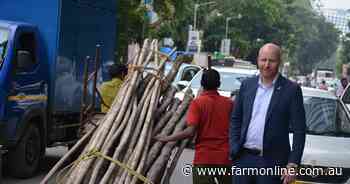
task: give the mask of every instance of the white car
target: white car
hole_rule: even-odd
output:
[[[177,83],[180,81],[185,82],[187,82],[191,81],[194,76],[201,70],[201,68],[200,66],[191,64],[183,63],[180,67],[172,83],[175,87],[181,87],[179,88],[183,87]],[[173,65],[173,62],[166,62],[164,69],[164,75],[167,75],[171,69]],[[155,67],[154,63],[150,63],[146,66],[154,69]],[[150,72],[154,72],[155,74],[155,70]],[[181,82],[180,83],[181,85]]]
[[[313,170],[312,174],[297,177],[300,183],[350,183],[349,176],[350,178],[350,115],[349,110],[341,99],[339,99],[332,93],[328,91],[311,88],[302,88],[306,118],[307,132],[304,152],[301,164],[307,168],[322,168],[328,171],[331,169],[338,172],[333,177],[331,173],[317,174],[320,171]]]
[[[254,76],[258,74],[258,70],[254,69],[235,68],[231,67],[211,67],[216,70],[220,73],[221,80],[220,78],[221,83],[220,87],[217,91],[222,95],[228,97],[230,97],[239,90],[242,81],[246,79],[247,78]],[[197,96],[198,92],[201,88],[201,84],[200,83],[202,77],[203,69],[196,74],[190,82],[186,81],[179,81],[178,84],[186,87],[181,91],[179,92],[174,96],[182,100],[185,92],[190,87],[192,91],[194,96]]]

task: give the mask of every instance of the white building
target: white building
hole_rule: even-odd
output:
[[[326,20],[327,21],[333,23],[337,29],[338,29],[343,33],[345,34],[350,32],[350,30],[348,26],[348,22],[350,21],[350,12],[349,10],[335,9],[322,9],[322,14],[325,16]]]
[[[313,8],[315,9],[317,13],[321,14],[326,18],[326,22],[327,21],[334,24],[336,28],[342,32],[344,34],[349,33],[350,31],[349,26],[348,28],[348,23],[350,20],[350,10],[336,9],[329,9],[325,8],[320,0],[310,0],[311,3]]]

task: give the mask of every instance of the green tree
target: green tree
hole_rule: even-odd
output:
[[[127,47],[129,42],[133,40],[141,41],[143,33],[144,27],[143,27],[145,20],[143,17],[144,11],[140,7],[140,0],[117,0],[117,15],[116,22],[117,28],[116,53],[116,57],[118,61],[122,58],[127,58]]]
[[[316,14],[310,10],[298,7],[296,7],[290,12],[291,18],[291,23],[295,29],[294,31],[296,42],[295,48],[292,53],[292,62],[296,65],[298,70],[303,74],[310,73],[314,68],[318,67],[335,53],[338,46],[339,37],[339,33],[331,23],[327,23],[324,17]]]
[[[317,66],[332,55],[337,48],[339,34],[332,24],[326,23],[323,17],[314,13],[308,0],[214,0],[217,2],[215,6],[203,6],[198,11],[197,28],[203,30],[204,34],[203,38],[204,50],[211,52],[219,50],[221,39],[225,38],[225,26],[227,17],[233,17],[229,23],[229,37],[232,41],[232,45],[235,49],[235,56],[248,60],[255,61],[258,50],[265,42],[274,42],[280,44],[286,54],[286,59],[299,71],[304,74],[311,72],[312,68]],[[165,37],[172,37],[178,50],[184,50],[186,46],[189,26],[193,24],[194,7],[195,3],[203,3],[203,1],[195,0],[154,0],[154,8],[160,18],[159,24],[151,26],[148,25],[144,15],[145,13],[144,8],[140,7],[140,1],[130,0],[119,0],[120,6],[118,12],[119,31],[118,39],[119,47],[118,52],[121,54],[127,45],[128,40],[135,39],[140,41],[145,37],[151,37],[161,39]],[[223,16],[216,16],[220,12]]]
[[[339,51],[339,59],[337,65],[337,69],[338,73],[341,73],[343,63],[344,64],[349,64],[350,62],[350,33],[348,33],[342,37],[341,41],[341,45]],[[350,21],[348,24],[349,28],[350,26]]]
[[[219,9],[224,12],[225,16],[220,19],[213,19],[209,24],[204,31],[207,33],[207,38],[216,39],[220,33],[221,38],[223,38],[226,17],[234,17],[230,22],[229,35],[232,41],[232,45],[238,50],[237,56],[253,61],[255,61],[258,50],[264,42],[275,42],[281,44],[287,44],[290,36],[288,31],[290,26],[287,21],[286,10],[288,3],[277,0],[222,0],[218,3],[220,5]],[[210,44],[213,40],[204,40],[207,46],[207,50],[212,51],[218,48],[214,48],[217,44]],[[238,15],[242,15],[240,19],[238,19]]]

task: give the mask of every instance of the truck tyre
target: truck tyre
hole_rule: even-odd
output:
[[[9,160],[8,167],[9,165],[10,174],[18,178],[28,178],[34,175],[38,168],[42,157],[41,144],[41,140],[39,128],[34,123],[30,123],[27,129],[17,145],[14,149],[10,150],[9,155]]]

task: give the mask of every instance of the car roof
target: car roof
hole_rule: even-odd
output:
[[[174,64],[174,62],[166,62],[164,68],[164,75],[167,75],[168,73],[171,69]],[[184,67],[193,66],[191,67],[196,67],[200,69],[201,68],[200,66],[186,63],[182,63],[180,66],[179,71],[183,69]],[[156,68],[156,64],[153,62],[151,62],[147,64],[147,67],[154,68]]]
[[[314,88],[306,87],[302,87],[303,96],[314,97],[324,98],[328,99],[332,99],[336,100],[337,98],[332,92],[325,90],[318,89]]]
[[[216,70],[220,73],[220,72],[233,73],[245,74],[250,75],[254,75],[258,74],[258,70],[254,69],[246,69],[242,68],[226,67],[211,67]]]

